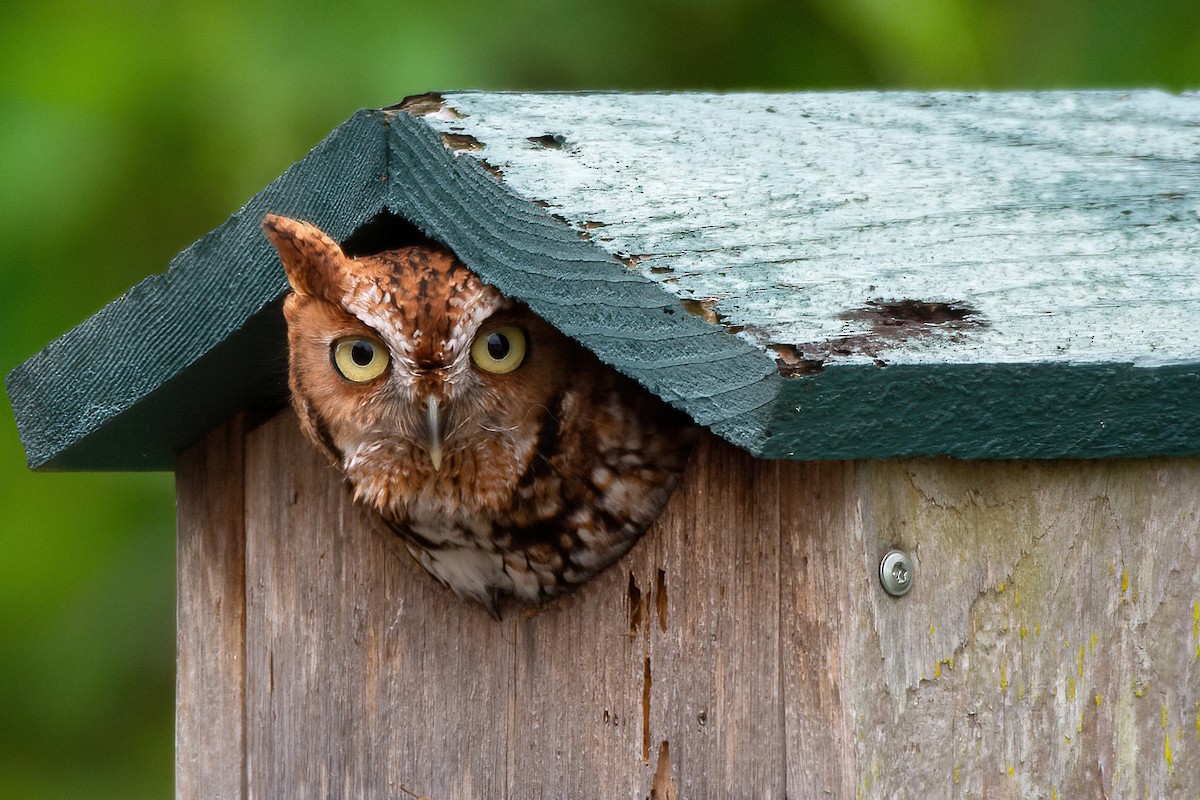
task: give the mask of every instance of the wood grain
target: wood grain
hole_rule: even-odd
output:
[[[543,316],[728,440],[760,457],[818,460],[952,454],[961,458],[1090,458],[1200,453],[1200,326],[1190,308],[1200,301],[1195,265],[1200,258],[1200,139],[1194,126],[1200,98],[1151,92],[675,94],[516,94],[448,93],[437,113],[416,109],[435,130],[468,137],[482,145],[455,157],[419,190],[440,200],[400,206],[416,216],[435,205],[451,210],[431,222],[476,271],[521,297]],[[658,285],[703,325],[689,327],[677,313],[666,337],[608,276],[615,264]],[[542,224],[538,241],[497,242],[530,214],[519,198],[539,203],[610,259],[558,244],[564,234]],[[518,199],[492,197],[463,164],[485,162]],[[714,347],[702,335],[704,328],[734,332],[755,354]],[[406,128],[395,148],[416,154],[421,137]],[[573,296],[568,281],[587,289]]]
[[[644,586],[653,590],[645,620],[648,662],[654,668],[650,710],[652,755],[663,743],[669,743],[673,781],[682,797],[752,797],[781,800],[785,797],[785,758],[780,647],[779,555],[781,524],[779,498],[780,465],[756,460],[725,444],[709,439],[696,455],[683,486],[653,531],[654,561],[643,570]]]
[[[416,228],[450,246],[469,267],[720,436],[759,457],[816,460],[948,455],[964,458],[1036,458],[1200,455],[1200,316],[1200,225],[1200,95],[1121,91],[1016,93],[570,94],[457,93],[354,116],[217,229],[178,255],[166,276],[153,275],[9,374],[7,386],[29,462],[36,469],[170,469],[176,453],[240,409],[285,397],[284,332],[278,306],[285,278],[257,226],[266,210],[308,219],[341,241],[390,213],[390,226]]]
[[[782,663],[787,785],[789,798],[840,798],[853,796],[857,787],[858,771],[853,749],[858,736],[855,710],[847,701],[854,693],[849,681],[857,654],[847,646],[847,628],[855,617],[854,593],[873,590],[871,573],[864,573],[858,556],[859,546],[852,533],[855,501],[853,465],[847,462],[781,463],[778,496],[781,522],[780,585],[780,646]]]
[[[1200,331],[1189,308],[1200,298],[1194,267],[1200,254],[1196,207],[1200,192],[1200,97],[1152,92],[1064,92],[855,92],[771,94],[539,94],[455,93],[444,96],[445,113],[424,117],[433,128],[473,137],[482,145],[462,157],[488,161],[517,195],[541,201],[605,251],[632,263],[629,270],[694,303],[692,312],[749,332],[760,346],[785,345],[824,363],[1134,363],[1147,366],[1197,357]],[[565,145],[548,149],[530,141],[534,129],[560,136]]]
[[[180,800],[243,800],[247,797],[245,782],[246,740],[245,736],[246,640],[245,617],[245,511],[243,458],[245,430],[244,417],[236,416],[179,457],[176,474],[177,510],[177,646],[176,797]]]
[[[380,115],[361,111],[337,128],[308,154],[214,229],[174,257],[166,274],[152,274],[11,372],[6,379],[30,467],[83,470],[172,470],[175,456],[235,413],[286,398],[286,334],[278,302],[288,285],[281,266],[259,226],[266,211],[313,221],[341,241],[384,207],[385,139]],[[160,273],[162,264],[147,264],[147,273]]]
[[[901,546],[917,556],[919,576],[911,594],[899,602],[860,582],[851,597],[852,616],[844,626],[848,648],[855,656],[845,685],[853,692],[845,701],[856,719],[858,787],[877,796],[1020,797],[1191,797],[1200,794],[1200,500],[1200,462],[1195,459],[1056,463],[864,462],[857,465],[858,527],[865,571],[888,546]]]
[[[290,411],[250,433],[247,446],[247,737],[250,798],[351,797],[400,797],[403,789],[431,798],[499,797],[506,789],[506,732],[512,698],[514,654],[512,623],[497,625],[479,608],[461,603],[415,565],[394,537],[375,527],[375,521],[353,504],[337,473],[303,441]]]
[[[214,774],[238,797],[364,796],[446,798],[641,798],[1192,797],[1200,788],[1200,540],[1200,461],[1193,459],[969,463],[946,459],[803,463],[758,461],[714,437],[705,437],[679,491],[657,523],[626,559],[566,599],[494,622],[476,606],[460,601],[416,567],[396,540],[351,503],[346,487],[307,445],[289,411],[245,435],[245,718],[237,715],[237,674],[222,655],[237,648],[219,638],[237,632],[237,604],[211,605],[214,590],[181,592],[181,665],[180,787],[195,787]],[[914,590],[903,599],[888,597],[877,583],[878,560],[891,546],[908,550],[917,562]],[[181,546],[181,583],[229,586],[240,563],[233,556],[200,563]],[[181,476],[217,476],[236,448],[219,436],[181,463]],[[231,694],[203,694],[201,681],[184,675],[217,675]],[[239,768],[239,741],[245,744],[246,792],[237,795]],[[223,476],[224,489],[236,497],[237,475]]]

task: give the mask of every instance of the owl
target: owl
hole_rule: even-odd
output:
[[[262,227],[279,254],[292,290],[283,304],[288,328],[290,390],[304,433],[343,471],[357,501],[374,510],[403,541],[419,564],[462,597],[480,602],[494,617],[505,598],[538,603],[570,591],[624,555],[657,516],[679,480],[695,436],[688,419],[634,382],[601,363],[592,353],[468,270],[450,251],[433,246],[412,246],[361,257],[348,257],[336,243],[312,224],[267,214]]]

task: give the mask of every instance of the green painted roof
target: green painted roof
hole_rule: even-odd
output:
[[[165,274],[151,276],[9,374],[7,385],[31,466],[64,469],[170,469],[177,452],[237,410],[280,404],[286,395],[285,337],[279,306],[287,282],[258,224],[267,211],[308,219],[351,247],[399,236],[406,225],[451,246],[470,268],[723,437],[759,456],[811,459],[947,454],[966,458],[1089,457],[1200,454],[1200,95],[1147,92],[1050,92],[1046,93],[554,94],[465,93],[416,97],[392,109],[359,112],[217,229],[181,253]]]

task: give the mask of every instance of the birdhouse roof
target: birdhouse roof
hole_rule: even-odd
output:
[[[685,94],[525,94],[468,92],[410,98],[396,107],[357,113],[215,230],[179,254],[164,274],[152,275],[8,374],[7,385],[30,466],[65,469],[171,469],[176,453],[238,410],[280,403],[286,396],[286,338],[279,304],[288,287],[278,260],[258,226],[267,211],[312,221],[336,239],[365,246],[409,227],[450,246],[471,269],[721,436],[761,457],[831,459],[945,454],[968,458],[1102,457],[1200,453],[1200,95],[1149,92]]]

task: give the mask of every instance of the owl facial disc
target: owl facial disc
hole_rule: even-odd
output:
[[[276,248],[292,290],[282,306],[288,326],[289,387],[304,433],[343,470],[357,501],[376,512],[404,542],[421,566],[460,595],[479,602],[495,617],[502,597],[538,603],[569,592],[624,555],[660,513],[683,470],[695,434],[689,420],[520,303],[482,280],[446,249],[431,242],[350,258],[333,239],[309,223],[268,215],[262,227]]]

